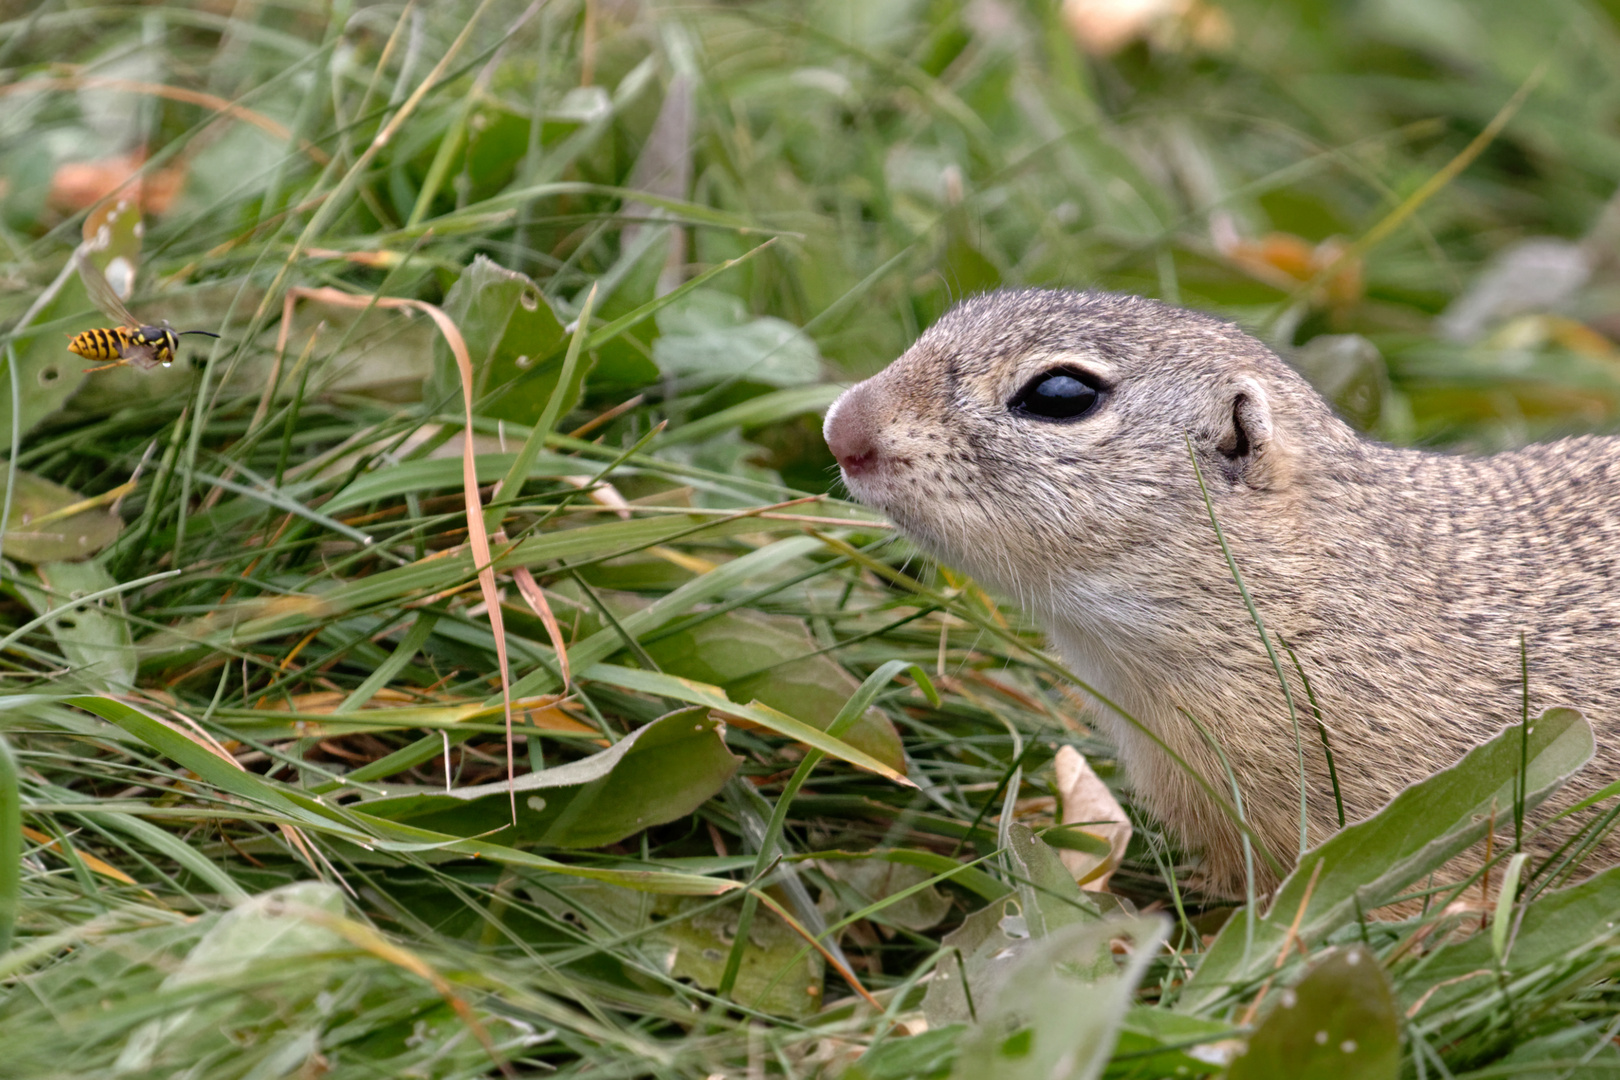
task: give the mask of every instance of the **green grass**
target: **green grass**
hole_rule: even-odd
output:
[[[1337,1023],[1361,1041],[1320,1076],[1613,1076],[1620,883],[1581,860],[1615,813],[1605,801],[1563,858],[1522,867],[1521,894],[1485,917],[1443,912],[1456,889],[1427,882],[1490,805],[1530,802],[1584,762],[1585,725],[1558,714],[1509,733],[1362,828],[1376,846],[1321,845],[1267,915],[1212,903],[1186,891],[1191,862],[1141,819],[1110,899],[1081,895],[1037,830],[1065,743],[1117,782],[1114,762],[1020,612],[916,554],[838,492],[818,420],[840,384],[883,366],[959,295],[1012,282],[1144,292],[1239,319],[1301,362],[1369,433],[1399,442],[1487,449],[1620,420],[1609,201],[1620,180],[1620,32],[1598,3],[1221,4],[1236,45],[1202,47],[1174,24],[1106,59],[1080,54],[1054,3],[871,3],[647,5],[565,0],[328,7],[299,3],[36,4],[0,23],[0,274],[7,478],[0,581],[0,1073],[25,1077],[738,1076],[1047,1076],[1059,1056],[1108,1077],[1209,1074],[1224,1039],[1250,1038],[1233,1080]],[[140,257],[136,314],[206,331],[171,369],[82,374],[62,335],[103,324],[67,264],[91,210],[50,193],[63,168],[134,149],[185,186],[136,236],[123,216],[107,253]],[[1478,286],[1491,256],[1537,236],[1587,242],[1592,273],[1552,306],[1505,312],[1468,343],[1441,334],[1441,313]],[[495,564],[481,583],[460,453],[470,433]],[[471,349],[471,428],[448,338],[393,298],[440,306]],[[1286,257],[1338,237],[1352,250],[1289,275]],[[1427,895],[1426,915],[1371,920],[1379,904]],[[503,680],[515,699],[510,793]],[[1288,986],[1304,1020],[1272,1008]],[[1116,963],[1110,938],[1143,946]]]

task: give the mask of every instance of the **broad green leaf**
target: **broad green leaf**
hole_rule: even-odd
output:
[[[945,287],[952,299],[992,290],[999,287],[1003,281],[1001,271],[983,249],[995,239],[985,232],[975,216],[959,203],[947,208],[942,216],[945,241],[941,255],[941,277],[938,284]]]
[[[564,339],[564,328],[535,282],[479,254],[447,294],[443,308],[465,335],[473,366],[475,410],[481,415],[530,424],[539,416],[557,385],[561,358],[553,356]],[[461,386],[447,348],[437,349],[432,392],[437,398],[453,398]],[[562,414],[578,399],[579,383],[569,389]],[[581,364],[581,375],[590,364]]]
[[[52,326],[50,330],[31,327],[15,334],[12,355],[16,356],[17,378],[16,391],[21,405],[16,411],[19,434],[25,435],[61,408],[90,377],[85,370],[93,364],[66,350],[67,339],[56,329],[62,320],[75,312],[89,310],[88,300],[74,280],[67,282],[60,293],[40,309],[35,321]],[[0,444],[10,450],[14,410],[12,386],[4,357],[0,357]],[[110,325],[104,316],[93,318],[84,316],[69,324],[76,330]]]
[[[949,951],[942,956],[927,987],[923,1007],[930,1027],[967,1020],[975,1015],[979,1003],[993,999],[1027,945],[1029,938],[1020,902],[1009,894],[968,915],[959,927],[944,936],[941,943]]]
[[[1289,927],[1304,903],[1313,873],[1320,874],[1299,923],[1298,936],[1308,947],[1357,918],[1357,908],[1368,915],[1478,841],[1502,807],[1512,807],[1521,757],[1521,729],[1515,724],[1471,751],[1456,764],[1408,787],[1373,817],[1342,830],[1308,853],[1280,888],[1266,915],[1255,921],[1253,947],[1245,950],[1245,919],[1241,912],[1227,922],[1184,990],[1179,1008],[1196,1014],[1216,1007],[1234,987],[1244,986],[1269,974]],[[1531,721],[1527,738],[1526,807],[1535,808],[1591,758],[1594,745],[1591,728],[1579,712],[1567,709],[1551,709]]]
[[[72,606],[46,624],[69,666],[69,679],[96,693],[126,693],[134,687],[137,663],[134,647],[120,597],[113,595],[94,603]],[[71,601],[95,592],[114,588],[118,583],[98,562],[42,563],[36,569],[40,587],[22,578],[16,580],[19,592],[38,615],[65,607]]]
[[[798,328],[780,318],[750,317],[741,298],[711,289],[698,289],[658,312],[657,323],[662,335],[653,343],[653,356],[663,373],[694,385],[706,385],[733,378],[778,387],[796,386],[820,379],[820,356],[814,342]]]
[[[1037,837],[1027,826],[1015,823],[1009,827],[1008,836],[1013,869],[1018,878],[1016,889],[1022,901],[1028,934],[1032,938],[1044,937],[1068,925],[1095,920],[1101,916],[1094,901],[1082,891],[1055,851]]]
[[[719,791],[741,761],[726,749],[720,723],[701,708],[688,708],[667,715],[635,731],[606,750],[586,758],[515,779],[518,819],[515,835],[511,829],[509,787],[505,781],[443,791],[417,790],[364,801],[360,807],[365,813],[444,833],[463,836],[490,836],[502,843],[531,842],[554,847],[586,848],[608,845],[648,828],[689,814]]]
[[[866,753],[794,717],[757,702],[741,705],[735,703],[718,687],[661,673],[597,663],[579,674],[581,679],[697,704],[735,717],[820,750],[829,755],[873,772],[906,786],[915,786],[896,769]]]
[[[736,904],[714,905],[712,901],[676,896],[651,897],[614,886],[572,881],[554,889],[529,891],[536,904],[582,928],[593,937],[615,939],[634,934],[643,952],[671,978],[687,980],[709,991],[716,989],[739,925]],[[816,950],[804,950],[803,938],[769,909],[759,912],[750,925],[748,945],[731,995],[738,1004],[782,1016],[806,1017],[821,1008],[824,960]]]
[[[952,1024],[937,1028],[931,1028],[917,1035],[902,1038],[893,1034],[863,1055],[859,1061],[843,1074],[844,1080],[938,1080],[948,1076],[958,1054],[960,1038],[968,1029],[965,1024]]]
[[[570,865],[496,843],[436,832],[333,805],[302,791],[236,767],[171,726],[158,721],[125,702],[105,697],[84,696],[64,698],[64,703],[81,708],[111,722],[223,792],[235,796],[280,821],[327,834],[370,849],[437,850],[563,875],[607,882],[642,891],[683,895],[715,895],[740,888],[735,882],[686,873],[659,870],[633,871]],[[137,818],[129,817],[128,824],[146,827],[187,850],[181,840]]]
[[[756,913],[749,926],[747,947],[731,991],[731,999],[742,1006],[793,1017],[810,1016],[822,1006],[825,961],[818,951],[804,949],[804,939],[774,912]],[[674,947],[668,974],[711,991],[718,988],[725,968],[725,956],[738,930],[736,906],[713,907],[685,918],[683,914],[707,902],[697,898],[671,897],[655,901],[655,911],[666,919],[652,938]]]
[[[737,257],[721,261],[662,295],[655,295],[667,261],[671,236],[665,229],[643,231],[639,240],[627,245],[613,265],[597,279],[603,317],[608,321],[591,332],[585,347],[594,352],[600,350],[598,382],[624,387],[657,381],[659,366],[643,358],[646,347],[630,340],[630,331],[637,330],[644,337],[656,341],[658,324],[654,316],[704,289],[709,281],[756,257],[776,241],[770,240]],[[637,192],[635,201],[668,210],[676,204],[649,193]]]
[[[480,101],[469,126],[465,156],[466,175],[475,184],[468,197],[472,201],[490,197],[508,186],[517,168],[528,151],[531,123],[528,116],[497,106],[494,102]]]
[[[721,686],[734,702],[757,701],[825,730],[838,715],[845,702],[859,687],[858,681],[828,655],[812,655],[818,648],[800,620],[738,609],[647,645],[645,650],[666,673]],[[841,736],[845,742],[898,770],[905,768],[901,741],[890,720],[878,709],[867,709],[853,727]]]
[[[1576,885],[1539,894],[1526,904],[1508,953],[1505,969],[1510,980],[1564,959],[1613,942],[1620,923],[1620,867],[1612,868]],[[1476,934],[1463,940],[1444,942],[1398,980],[1403,1013],[1422,1002],[1417,1016],[1425,1022],[1477,995],[1480,990],[1497,983],[1491,935]]]
[[[1360,334],[1321,334],[1291,352],[1287,358],[1334,407],[1337,412],[1360,431],[1367,432],[1376,429],[1386,402],[1391,393],[1388,368],[1377,346]]]
[[[1395,1080],[1400,1074],[1400,1035],[1395,1003],[1388,979],[1374,954],[1359,946],[1332,951],[1312,964],[1303,978],[1291,988],[1273,992],[1274,1004],[1230,1063],[1228,1080],[1270,1080],[1280,1077],[1297,1077],[1312,1080]]]
[[[952,883],[967,889],[986,901],[998,901],[1008,893],[1006,887],[994,877],[975,867],[967,866],[943,854],[923,849],[895,848],[866,851],[824,850],[806,855],[821,861],[824,866],[850,861],[877,860],[904,864],[920,868],[932,876],[950,873]]]
[[[60,512],[86,501],[83,495],[30,473],[16,470],[14,487],[10,493],[11,508],[4,538],[3,553],[5,557],[28,563],[62,562],[89,558],[115,539],[121,527],[120,519],[103,505],[92,506],[62,517]],[[6,495],[7,472],[4,462],[0,462],[0,499]]]
[[[962,1080],[1090,1080],[1101,1075],[1115,1046],[1120,1027],[1147,966],[1154,960],[1169,928],[1168,920],[1154,916],[1088,922],[1069,926],[1041,940],[1040,947],[1023,951],[993,997],[974,997],[979,1020],[961,1040],[961,1051],[951,1075]],[[1123,964],[1113,962],[1111,944],[1118,937],[1132,942]]]
[[[336,932],[309,922],[287,906],[312,909],[338,918],[346,914],[342,892],[337,886],[313,880],[282,886],[246,899],[221,916],[165,982],[167,986],[206,981],[246,971],[274,955],[333,949],[342,943]]]
[[[591,364],[589,358],[582,362],[580,356],[592,317],[596,291],[593,286],[582,304],[553,387],[509,469],[500,482],[500,490],[485,510],[485,527],[488,532],[499,533],[508,507],[519,499],[532,469],[532,464],[541,453],[558,420],[577,400]]]

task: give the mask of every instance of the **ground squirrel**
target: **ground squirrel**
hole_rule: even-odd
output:
[[[1042,622],[1073,671],[1140,719],[1221,790],[1227,787],[1222,764],[1183,713],[1197,717],[1226,748],[1251,823],[1285,864],[1298,849],[1299,794],[1297,749],[1282,691],[1217,542],[1190,459],[1189,442],[1241,574],[1267,626],[1297,653],[1332,737],[1347,821],[1371,814],[1408,783],[1452,762],[1521,714],[1520,632],[1528,645],[1532,709],[1563,703],[1583,709],[1597,733],[1597,759],[1575,786],[1588,792],[1620,771],[1614,716],[1620,701],[1620,438],[1580,437],[1479,458],[1384,447],[1361,438],[1277,355],[1230,323],[1135,296],[1026,289],[981,295],[957,305],[884,371],[848,390],[828,413],[824,431],[852,495],[882,511],[926,550],[1015,597]],[[1141,803],[1202,854],[1209,890],[1240,895],[1245,878],[1240,843],[1229,821],[1162,751],[1107,709],[1096,709]],[[1322,745],[1306,726],[1309,839],[1314,845],[1338,827]],[[1592,865],[1620,858],[1612,839]],[[1308,724],[1307,701],[1297,680],[1292,690]],[[1261,887],[1275,882],[1259,865]]]

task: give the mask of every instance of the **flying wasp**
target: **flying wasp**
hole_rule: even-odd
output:
[[[73,256],[79,273],[92,300],[103,313],[121,325],[111,328],[98,328],[85,331],[73,337],[67,347],[70,352],[92,361],[109,361],[85,371],[89,373],[129,364],[141,370],[171,366],[179,349],[179,336],[195,334],[218,338],[217,334],[200,330],[177,332],[166,321],[156,325],[142,324],[127,309],[101,271],[77,250]]]

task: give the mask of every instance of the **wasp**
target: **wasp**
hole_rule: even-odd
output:
[[[166,321],[156,325],[142,323],[129,312],[103,274],[82,253],[76,251],[74,257],[79,274],[92,300],[103,313],[121,324],[115,327],[90,329],[74,336],[67,346],[69,351],[86,359],[109,362],[84,370],[89,373],[127,364],[145,371],[158,366],[169,367],[173,362],[180,345],[178,337],[192,333],[217,338],[217,334],[200,330],[177,332]]]

